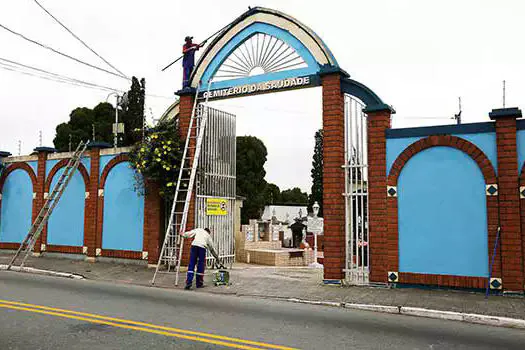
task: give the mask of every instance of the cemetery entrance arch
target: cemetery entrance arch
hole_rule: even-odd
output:
[[[212,100],[322,86],[324,144],[323,185],[324,235],[324,278],[327,283],[340,283],[346,277],[352,282],[367,280],[368,265],[364,265],[368,255],[356,253],[353,244],[367,240],[366,249],[370,246],[373,255],[374,239],[382,240],[384,225],[381,221],[366,223],[369,199],[362,201],[358,199],[373,191],[381,191],[386,194],[384,189],[367,188],[368,176],[386,176],[386,164],[374,163],[374,169],[367,170],[365,154],[375,147],[385,147],[384,138],[373,134],[367,135],[367,121],[369,130],[373,130],[376,123],[384,123],[386,113],[388,117],[392,111],[376,94],[364,85],[351,79],[339,65],[332,53],[317,34],[297,20],[281,12],[267,8],[255,7],[244,13],[218,34],[203,52],[190,78],[190,87],[176,92],[180,97],[178,110],[181,135],[185,137],[197,89],[201,98],[207,97]],[[189,214],[188,227],[192,226],[195,215]],[[355,211],[360,220],[358,226],[353,218]],[[354,273],[356,267],[366,273]],[[374,147],[367,147],[374,142]]]

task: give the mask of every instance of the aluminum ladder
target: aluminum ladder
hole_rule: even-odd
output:
[[[171,273],[175,272],[175,285],[178,285],[179,275],[184,242],[182,235],[185,231],[189,213],[199,160],[205,128],[207,123],[208,111],[208,101],[211,82],[208,82],[208,92],[205,99],[204,105],[198,102],[201,83],[197,88],[193,108],[189,124],[174,197],[169,220],[157,266],[151,283],[154,284],[158,273]],[[160,268],[163,263],[168,266],[165,271],[161,271]],[[191,140],[195,140],[194,144]],[[193,151],[193,158],[191,153]]]
[[[64,170],[46,200],[38,215],[32,225],[28,233],[10,262],[7,268],[7,271],[12,267],[16,260],[24,249],[24,255],[20,267],[23,267],[35,244],[47,223],[49,218],[60,199],[63,193],[74,173],[77,169],[89,142],[85,142],[81,141],[78,145],[72,156],[69,160]]]

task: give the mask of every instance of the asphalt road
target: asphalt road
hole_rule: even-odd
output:
[[[225,348],[266,349],[270,348],[337,349],[525,349],[525,332],[521,330],[492,327],[455,322],[307,305],[267,300],[207,294],[193,291],[180,291],[82,280],[80,281],[2,271],[0,275],[0,349],[208,349]]]

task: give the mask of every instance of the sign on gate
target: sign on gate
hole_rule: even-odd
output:
[[[228,215],[227,203],[228,201],[227,199],[219,198],[207,198],[206,201],[206,212],[208,216],[217,216]]]

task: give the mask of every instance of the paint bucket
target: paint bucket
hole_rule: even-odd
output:
[[[218,270],[215,274],[215,281],[214,281],[216,286],[225,285],[229,285],[229,272],[226,270],[220,269],[222,270]]]

